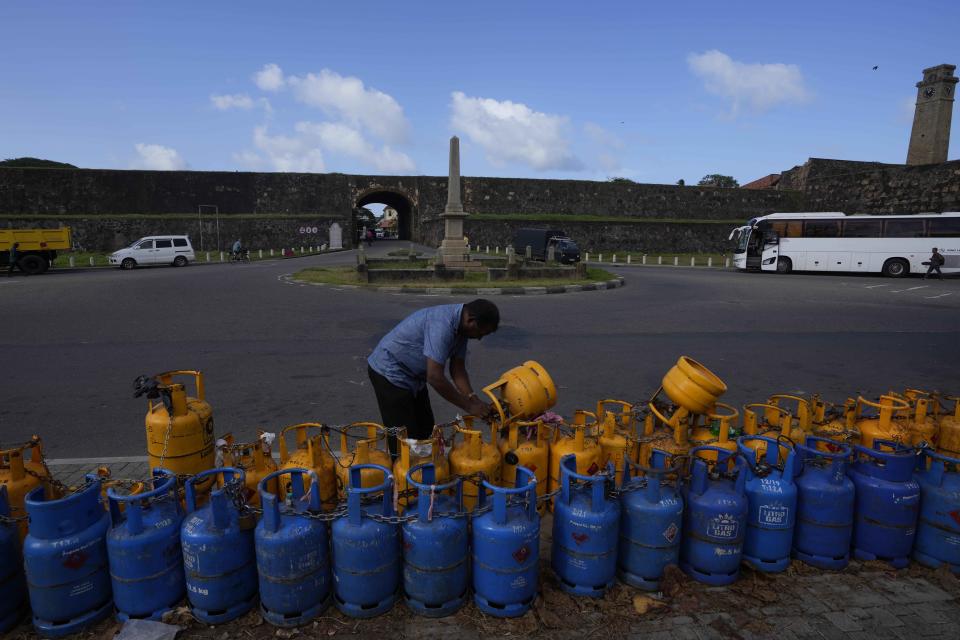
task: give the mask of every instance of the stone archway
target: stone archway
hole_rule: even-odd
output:
[[[397,211],[398,219],[398,237],[401,241],[414,239],[413,229],[415,213],[415,206],[408,196],[388,189],[376,188],[362,194],[355,203],[354,208],[362,207],[369,204],[380,203],[390,206]]]

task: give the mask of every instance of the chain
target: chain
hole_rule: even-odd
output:
[[[172,410],[168,412],[169,417],[168,424],[165,434],[163,448],[159,460],[158,467],[162,468],[164,463],[167,452],[169,439],[172,429],[174,421],[174,418]]]

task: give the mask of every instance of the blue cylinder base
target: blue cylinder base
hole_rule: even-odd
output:
[[[755,570],[766,573],[777,573],[785,571],[789,567],[790,561],[790,557],[780,559],[771,561],[752,557],[744,553],[743,560]]]
[[[793,556],[811,566],[822,569],[831,570],[842,570],[848,566],[850,558],[849,552],[840,558],[812,555],[794,549]]]
[[[613,581],[601,586],[576,585],[568,583],[561,579],[558,580],[561,590],[572,595],[598,598],[602,598],[605,594],[613,585]]]
[[[617,575],[618,579],[625,584],[642,590],[651,591],[658,591],[661,578],[652,579],[643,577],[626,571],[618,570]]]
[[[740,572],[739,567],[733,573],[727,574],[713,574],[702,572],[695,568],[690,564],[681,562],[680,568],[688,575],[698,581],[713,586],[722,586],[734,583],[739,577]]]
[[[885,562],[898,569],[905,568],[909,565],[910,560],[909,556],[902,556],[889,558],[887,557],[880,557],[870,552],[854,547],[853,550],[853,557],[859,560],[865,561],[878,560]]]
[[[519,617],[525,614],[532,606],[535,596],[525,603],[514,603],[503,605],[492,603],[478,594],[474,594],[474,602],[478,609],[487,614],[495,617],[508,618],[512,618]]]
[[[118,611],[116,617],[119,622],[125,622],[131,619],[142,619],[156,621],[162,621],[162,617],[168,612],[173,610],[179,602],[172,605],[162,608],[145,615],[132,616],[127,613]]]
[[[356,618],[373,618],[389,611],[394,605],[397,599],[397,594],[393,593],[374,605],[366,606],[362,606],[355,603],[349,603],[342,601],[337,597],[335,597],[335,606],[340,612],[349,617]]]
[[[432,618],[439,618],[451,615],[460,609],[467,601],[469,590],[465,590],[463,594],[455,599],[439,605],[428,604],[418,600],[405,596],[406,605],[415,613],[422,616]]]
[[[325,611],[329,606],[332,600],[332,593],[330,593],[322,602],[313,607],[294,615],[289,615],[265,609],[261,601],[260,610],[261,614],[268,623],[274,626],[284,628],[290,628],[300,626],[308,623]]]
[[[251,610],[257,602],[257,594],[255,593],[251,598],[225,610],[214,613],[192,606],[191,611],[194,616],[202,622],[213,625],[225,623],[237,618]]]
[[[955,574],[960,575],[960,565],[947,562],[940,560],[929,555],[915,550],[913,553],[913,559],[925,566],[931,568],[938,568],[945,564],[949,567],[950,571]],[[0,629],[2,629],[2,624],[0,624]]]
[[[113,609],[113,604],[112,600],[108,600],[104,605],[78,618],[62,623],[56,624],[52,622],[41,620],[35,617],[33,619],[33,624],[38,633],[44,637],[53,638],[57,638],[76,633],[108,617]]]

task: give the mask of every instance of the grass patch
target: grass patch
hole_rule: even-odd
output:
[[[731,226],[741,226],[745,223],[743,219],[729,220],[701,219],[683,219],[664,217],[617,216],[609,216],[574,214],[470,214],[470,220],[510,221],[553,222],[561,223],[569,222],[628,224],[668,223],[675,224],[707,224]]]
[[[535,279],[488,281],[486,272],[466,272],[464,280],[450,281],[415,280],[373,284],[366,283],[353,267],[312,267],[300,271],[293,276],[295,280],[312,283],[371,287],[388,286],[398,286],[402,288],[449,288],[453,289],[472,288],[545,287],[587,283],[615,279],[616,275],[604,269],[588,266],[586,279],[561,279],[545,278]]]
[[[387,253],[387,256],[394,257],[410,257],[411,253],[409,249],[401,249],[393,251]],[[425,254],[415,251],[411,254],[415,257],[418,257]]]

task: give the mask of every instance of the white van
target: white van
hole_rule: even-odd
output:
[[[184,266],[195,260],[195,254],[188,236],[150,236],[142,238],[128,246],[115,252],[109,256],[109,263],[127,269],[132,269],[138,266],[145,265],[163,264],[175,266]]]

